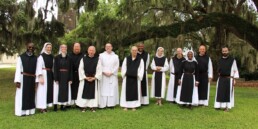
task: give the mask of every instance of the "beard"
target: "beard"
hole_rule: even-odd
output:
[[[228,55],[228,53],[222,53],[223,58],[224,57],[227,57]]]

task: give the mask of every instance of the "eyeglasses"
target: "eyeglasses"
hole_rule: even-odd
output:
[[[33,46],[28,46],[28,48],[33,49],[35,47]]]

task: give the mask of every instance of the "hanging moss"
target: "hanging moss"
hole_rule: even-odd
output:
[[[199,31],[201,29],[210,27],[214,27],[218,25],[222,25],[226,27],[230,32],[234,34],[240,38],[249,42],[254,48],[258,50],[258,30],[257,26],[256,26],[234,14],[214,13],[209,13],[211,14],[204,15],[200,15],[200,16],[190,20],[183,22],[176,23],[169,25],[162,26],[156,27],[152,27],[146,30],[135,33],[124,38],[120,41],[122,45],[126,46],[137,42],[142,41],[153,38],[164,38],[169,36],[174,37],[176,37],[181,34],[185,34],[191,32]]]

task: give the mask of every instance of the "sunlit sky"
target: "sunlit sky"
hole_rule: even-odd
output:
[[[57,20],[58,14],[58,6],[56,2],[56,0],[50,0],[52,1],[47,4],[49,4],[48,7],[48,11],[49,9],[47,16],[46,21],[50,21],[52,20],[52,16],[54,16]],[[38,10],[41,8],[45,8],[46,2],[48,0],[36,0],[36,1],[33,6],[34,10],[35,8],[36,14],[35,16],[39,15],[38,14]],[[247,0],[247,4],[248,4],[250,10],[258,11],[257,10],[257,9],[252,0]],[[23,1],[25,0],[17,0],[17,2]],[[81,7],[80,12],[83,12],[83,10]],[[51,10],[51,9],[52,5],[54,10]],[[107,0],[106,1],[107,3]]]

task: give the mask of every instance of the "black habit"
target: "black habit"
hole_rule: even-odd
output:
[[[232,57],[228,57],[226,58],[222,58],[219,60],[218,67],[218,72],[219,74],[217,95],[216,101],[219,102],[230,102],[230,91],[231,93],[230,88],[231,84],[230,83],[230,79],[234,77],[232,77],[230,76],[231,72],[232,64],[233,66],[234,58]]]
[[[148,53],[144,51],[140,54],[139,52],[137,55],[139,57],[142,59],[143,59],[144,63],[144,71],[143,78],[141,82],[141,90],[142,96],[147,96],[147,87],[146,72],[146,67],[149,67],[145,65],[148,65],[146,64],[147,62],[148,57]]]
[[[163,72],[161,71],[157,72],[159,71],[155,71],[155,97],[161,97],[162,80],[162,76]],[[165,57],[157,58],[159,57],[154,57],[154,61],[156,66],[163,67],[164,67],[164,66],[166,59]]]
[[[45,68],[47,76],[47,104],[52,103],[53,103],[53,84],[54,78],[52,68],[53,70],[53,60],[54,58],[52,54],[49,54],[49,55],[45,53],[42,53],[41,55],[43,59],[45,66]]]
[[[82,58],[84,63],[84,69],[86,78],[87,77],[95,77],[97,66],[99,58],[95,56],[93,57],[89,57],[88,55]],[[90,82],[86,80],[84,80],[84,86],[83,91],[82,98],[87,99],[94,99],[95,97],[95,86],[96,88],[95,80],[91,82]]]
[[[175,55],[172,59],[174,67],[174,73],[170,73],[173,74],[175,76],[174,83],[174,96],[172,97],[176,98],[178,86],[178,80],[182,77],[179,75],[180,71],[180,70],[182,63],[185,59],[184,57],[180,58],[181,59],[177,58],[177,55]]]
[[[66,57],[62,57],[62,56],[60,53],[57,57],[56,55],[54,66],[54,75],[55,81],[58,81],[59,83],[58,102],[68,102],[69,85],[69,81],[72,81],[72,65],[71,58],[67,55]]]
[[[22,85],[23,86],[22,91],[22,110],[29,110],[35,108],[35,75],[36,71],[37,57],[34,55],[29,56],[27,53],[22,53],[24,54],[20,55],[21,61],[23,68],[23,72],[20,74],[23,74],[23,78]]]
[[[198,90],[199,100],[207,100],[208,94],[208,82],[209,84],[208,74],[209,58],[209,56],[205,54],[205,55],[202,56],[198,55],[196,57],[197,63],[198,61],[199,75],[199,81]]]
[[[128,56],[127,58],[127,62],[126,65],[127,63],[126,76],[126,101],[134,101],[139,99],[138,96],[138,70],[141,60],[141,58],[137,57],[133,60],[132,61],[132,56]]]
[[[198,81],[198,75],[199,73],[198,66],[197,62],[193,61],[191,62],[186,60],[182,62],[181,71],[180,69],[181,73],[180,71],[180,77],[182,74],[181,87],[181,92],[180,101],[185,102],[192,103],[193,89],[195,85],[194,82],[194,75],[195,77],[195,81]]]
[[[77,98],[78,89],[79,85],[79,77],[78,70],[81,58],[82,59],[84,55],[83,53],[76,54],[72,53],[68,56],[70,56],[73,63],[73,68],[72,70],[73,74],[73,78],[72,82],[73,82],[71,85],[71,96],[72,100],[76,100]]]

